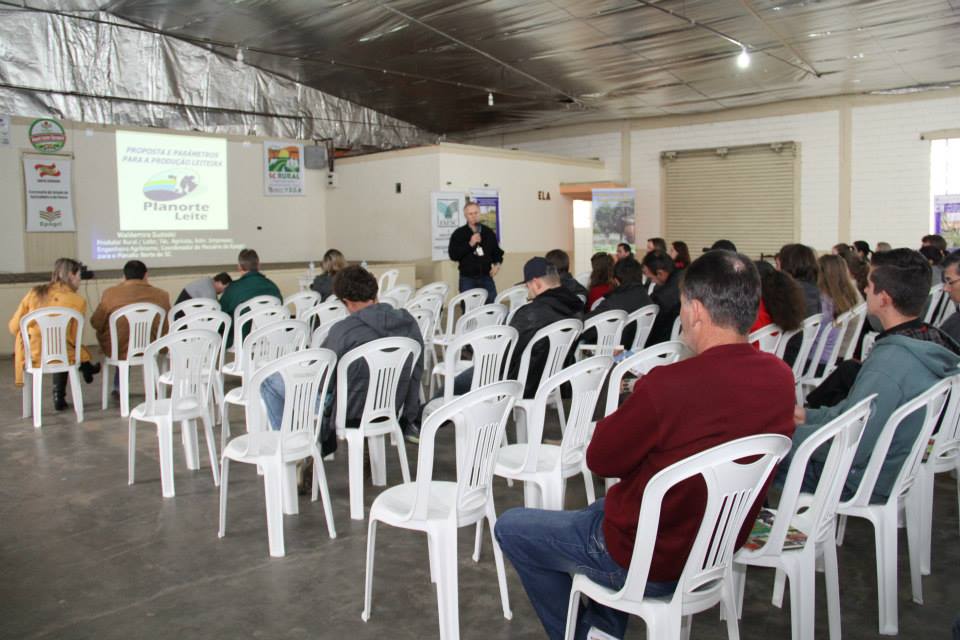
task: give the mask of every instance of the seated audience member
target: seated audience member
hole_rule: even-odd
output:
[[[282,300],[282,295],[277,285],[260,272],[260,260],[256,251],[252,249],[244,249],[239,252],[238,259],[238,268],[242,275],[229,286],[221,297],[220,302],[222,311],[233,318],[236,309],[245,302],[255,297],[263,295],[272,295]],[[231,346],[233,341],[233,331],[229,331],[227,341],[227,347]],[[244,338],[248,332],[248,330],[244,332]]]
[[[796,408],[795,420],[798,425],[794,438],[794,448],[822,426],[871,394],[877,394],[872,412],[866,425],[845,485],[844,496],[850,496],[856,491],[876,442],[888,418],[899,407],[944,378],[956,374],[960,358],[960,347],[945,333],[922,322],[919,316],[929,292],[930,264],[917,252],[907,248],[874,254],[870,270],[867,300],[869,312],[879,318],[884,330],[878,337],[872,352],[859,368],[845,397],[831,406]],[[897,474],[921,428],[923,417],[922,412],[910,416],[894,437],[871,498],[873,502],[885,501]],[[827,452],[821,449],[810,459],[803,489],[812,491],[821,472]],[[777,475],[784,478],[788,465],[786,460]]]
[[[955,252],[947,255],[946,259],[942,262],[944,292],[949,296],[949,300],[944,303],[956,306],[960,301],[960,267],[960,252]],[[940,328],[960,345],[960,313],[955,312],[944,321]]]
[[[827,366],[829,355],[838,338],[840,338],[836,323],[838,317],[860,304],[862,300],[854,285],[845,261],[842,257],[833,255],[823,255],[818,260],[818,287],[820,291],[820,302],[823,319],[817,335],[817,345],[822,335],[827,334],[826,341],[818,366]],[[844,336],[847,340],[856,338]]]
[[[652,238],[648,238],[646,245],[646,252],[648,253],[658,251],[663,253],[667,253],[667,249],[666,242],[663,238],[657,237]]]
[[[793,277],[801,287],[804,295],[805,303],[805,318],[821,312],[820,299],[820,291],[817,285],[817,281],[819,272],[816,255],[813,249],[805,245],[793,243],[782,246],[776,257],[778,269]],[[784,359],[788,364],[793,365],[801,346],[803,336],[799,334],[790,339],[784,351]]]
[[[922,246],[919,251],[928,261],[931,266],[931,286],[942,283],[943,273],[943,269],[941,265],[945,256],[944,252],[934,245],[931,244]]]
[[[561,285],[570,292],[577,296],[583,296],[584,303],[588,297],[588,290],[576,280],[569,272],[569,256],[564,250],[556,249],[550,251],[545,255],[545,259],[555,268],[560,278]]]
[[[588,314],[588,318],[609,310],[620,310],[631,313],[653,302],[647,292],[647,287],[642,284],[643,274],[641,265],[633,258],[618,260],[614,268],[614,280],[616,287],[609,292],[593,311]],[[628,346],[632,344],[637,324],[633,323],[625,329],[621,339],[623,345]],[[588,345],[592,339],[588,336],[584,336],[583,343]]]
[[[882,242],[877,242],[876,247],[876,252],[878,253],[892,250],[892,247],[890,243],[880,241]]]
[[[615,254],[614,256],[617,261],[627,258],[634,258],[634,253],[629,243],[622,242],[617,245]]]
[[[719,239],[712,244],[711,247],[704,249],[704,252],[714,250],[723,250],[735,252],[737,251],[735,244],[732,241],[724,239]]]
[[[716,250],[703,255],[688,267],[681,289],[683,338],[695,355],[687,360],[656,368],[641,378],[620,409],[598,422],[586,455],[589,468],[600,476],[621,478],[604,497],[578,512],[517,508],[501,514],[494,529],[501,548],[516,570],[549,639],[563,638],[573,573],[585,573],[611,590],[622,588],[632,557],[640,511],[648,481],[662,469],[707,449],[743,437],[766,433],[792,435],[793,377],[788,367],[775,356],[754,350],[745,339],[755,317],[761,292],[756,269],[746,256]],[[707,494],[701,479],[691,478],[674,487],[664,498],[646,588],[647,597],[666,596],[673,592],[701,523]],[[578,621],[575,638],[584,639],[591,627],[617,638],[623,638],[629,615],[588,601]],[[761,491],[738,538],[738,546],[744,542],[764,498]]]
[[[931,234],[923,237],[921,241],[921,246],[932,246],[939,250],[941,254],[946,254],[948,251],[948,247],[946,239],[942,236],[938,234]],[[877,244],[877,252],[881,251],[880,246],[881,242]]]
[[[336,274],[347,266],[346,260],[341,252],[336,249],[330,249],[324,255],[321,264],[323,273],[315,277],[310,287],[314,291],[321,295],[321,300],[328,298],[333,292],[333,281]]]
[[[423,348],[422,335],[416,321],[408,311],[377,302],[378,286],[376,278],[367,270],[359,266],[347,266],[334,277],[333,292],[345,305],[350,315],[334,324],[321,347],[335,351],[339,360],[353,349],[378,339],[390,337],[413,338]],[[416,442],[419,432],[418,418],[420,410],[419,389],[422,376],[423,360],[422,355],[414,362],[412,369],[405,370],[397,390],[397,407],[400,424],[406,439]],[[362,416],[369,378],[366,366],[356,362],[349,369],[347,412],[345,423],[347,428],[358,428]],[[275,429],[279,429],[285,400],[282,379],[276,374],[267,378],[261,389],[271,426]],[[336,449],[336,439],[332,413],[330,419],[325,419],[321,438],[324,456]],[[335,380],[331,379],[328,389],[331,395],[328,407],[335,407]]]
[[[668,253],[674,260],[675,268],[679,270],[685,269],[690,264],[691,260],[688,245],[682,241],[673,241],[669,250]]]
[[[874,252],[871,249],[868,242],[861,240],[853,242],[854,251],[863,259],[869,263]]]
[[[674,323],[679,314],[680,308],[680,293],[679,284],[681,272],[675,269],[673,261],[665,252],[653,252],[645,255],[642,264],[644,275],[656,284],[651,295],[652,302],[658,305],[659,311],[645,346],[649,347],[670,340]]]
[[[589,290],[585,307],[587,311],[591,310],[594,303],[605,296],[613,287],[613,270],[614,262],[612,257],[608,254],[604,252],[597,252],[591,258],[591,265],[592,269],[589,281]]]
[[[217,300],[219,295],[223,293],[232,281],[230,275],[225,272],[221,272],[212,277],[202,277],[186,285],[177,298],[175,304],[178,304],[187,300],[198,298]]]
[[[775,324],[785,331],[791,331],[800,328],[805,317],[805,304],[803,292],[798,283],[789,275],[781,271],[776,270],[771,264],[765,261],[757,261],[755,264],[760,275],[761,283],[761,299],[756,322],[750,329],[751,333],[771,323]]]
[[[171,306],[168,292],[149,284],[147,266],[139,260],[133,260],[126,263],[123,268],[124,281],[103,291],[99,304],[91,317],[90,324],[96,332],[99,345],[105,356],[111,353],[111,341],[109,317],[116,310],[127,305],[137,303],[153,303],[168,312]],[[125,359],[129,335],[129,325],[125,322],[117,322],[118,358]],[[167,326],[167,319],[165,314],[161,320],[162,326],[153,326],[153,338],[166,332]]]
[[[854,251],[851,246],[845,243],[839,243],[832,246],[831,253],[834,255],[838,255],[845,258]]]
[[[14,354],[15,384],[21,387],[24,383],[25,354],[23,337],[20,332],[20,320],[29,313],[45,307],[63,307],[75,310],[82,314],[86,313],[86,301],[77,291],[83,266],[81,262],[68,258],[60,258],[55,262],[49,283],[34,286],[24,297],[8,323],[9,332],[15,337]],[[53,373],[53,395],[54,407],[58,412],[69,408],[66,398],[66,388],[68,373]],[[33,322],[28,329],[33,366],[40,366],[42,341],[39,326]],[[100,372],[100,364],[91,364],[91,356],[87,349],[81,346],[79,368],[86,382],[93,382],[93,375]],[[75,326],[66,337],[68,353],[73,365],[77,339]]]

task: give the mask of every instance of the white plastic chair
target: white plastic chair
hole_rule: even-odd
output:
[[[596,342],[592,344],[578,344],[576,357],[581,357],[583,352],[589,352],[593,355],[603,355],[612,356],[616,346],[622,346],[622,334],[627,318],[627,312],[622,310],[610,310],[584,320],[582,335],[592,328],[596,331]]]
[[[321,303],[320,293],[310,290],[300,291],[284,298],[282,305],[290,310],[290,317],[299,319],[310,309]]]
[[[421,353],[421,347],[416,341],[408,338],[392,337],[372,341],[351,350],[342,357],[337,365],[336,424],[338,437],[347,439],[350,506],[351,519],[362,520],[364,516],[363,493],[363,456],[366,439],[370,438],[370,463],[372,482],[375,486],[384,486],[386,482],[385,447],[384,436],[391,435],[400,459],[402,477],[405,483],[410,481],[409,471],[403,437],[397,415],[397,391],[404,372],[412,370]],[[346,429],[349,393],[349,369],[355,363],[359,366],[365,365],[369,375],[359,427]]]
[[[560,371],[563,367],[573,343],[582,331],[582,323],[576,319],[565,319],[550,324],[536,332],[525,347],[521,355],[517,378],[525,386],[528,379],[533,349],[543,340],[547,340],[547,354],[544,368],[537,386],[542,387],[545,381]],[[526,442],[526,427],[527,415],[534,405],[534,399],[521,398],[514,404],[514,420],[518,444]],[[561,427],[565,429],[565,416],[558,388],[551,401],[558,411]]]
[[[310,326],[314,328],[327,323],[331,321],[341,319],[347,316],[348,312],[344,304],[339,299],[327,302],[323,302],[304,312],[302,316],[297,317],[297,319],[305,322]]]
[[[434,329],[435,315],[429,308],[416,306],[407,309],[418,325],[424,345],[429,345],[434,336]],[[431,355],[433,351],[432,347],[423,349],[423,371],[428,372],[432,370],[432,360]],[[422,383],[420,389],[420,396],[421,404],[425,404],[426,400]]]
[[[952,382],[947,378],[902,405],[889,417],[875,444],[855,495],[839,505],[838,544],[842,544],[846,518],[850,516],[865,518],[873,525],[875,535],[879,620],[879,633],[885,635],[896,635],[898,630],[897,564],[898,513],[901,499],[906,507],[906,521],[913,601],[922,605],[921,564],[921,532],[919,500],[909,499],[907,493],[920,488],[914,486],[921,460],[937,421],[943,410]],[[893,484],[887,502],[871,505],[872,494],[894,436],[909,415],[924,410],[923,424]]]
[[[803,390],[802,379],[807,366],[807,362],[813,350],[823,317],[821,313],[816,313],[806,318],[803,322],[801,330],[801,343],[795,360],[792,366],[795,382],[797,403],[802,406],[807,395]],[[783,341],[785,349],[787,340]]]
[[[589,271],[586,271],[575,274],[574,278],[578,283],[586,289],[589,289],[589,283],[591,272]]]
[[[841,494],[876,394],[864,399],[818,430],[799,445],[793,455],[772,525],[764,545],[755,549],[744,547],[735,555],[734,573],[737,590],[738,611],[741,611],[747,566],[771,567],[777,570],[777,579],[773,603],[781,607],[783,591],[782,577],[786,575],[790,587],[792,640],[814,640],[816,566],[823,563],[831,640],[840,640],[840,609],[838,569],[836,551],[836,512]],[[822,446],[830,447],[814,494],[800,494],[809,458]],[[806,536],[802,548],[783,548],[790,528]]]
[[[287,310],[284,306],[263,304],[254,307],[244,313],[234,315],[233,332],[233,347],[234,357],[232,361],[225,364],[222,370],[222,374],[242,377],[244,372],[243,367],[244,358],[243,351],[245,341],[244,332],[248,334],[254,330],[260,329],[272,323],[289,319],[289,315]]]
[[[424,285],[415,291],[413,298],[417,298],[427,294],[432,294],[439,295],[443,301],[445,300],[449,290],[449,285],[445,282],[437,281]]]
[[[399,277],[399,270],[395,269],[390,269],[383,272],[378,279],[378,292],[386,292],[394,288]]]
[[[758,343],[760,351],[776,355],[778,351],[783,338],[784,332],[778,325],[771,323],[749,334],[747,340],[751,344]]]
[[[872,331],[865,333],[861,349],[861,361],[865,360],[869,355],[875,345],[876,340],[880,333]]]
[[[240,315],[254,309],[265,307],[282,307],[283,303],[281,299],[272,295],[256,296],[242,303],[235,308],[234,313],[234,320],[236,321]]]
[[[566,629],[566,640],[574,639],[581,595],[603,605],[641,617],[646,622],[648,638],[675,639],[688,637],[692,614],[707,610],[720,602],[726,617],[728,635],[732,640],[739,637],[735,597],[731,566],[736,539],[750,509],[776,464],[790,450],[790,439],[780,435],[758,435],[736,440],[707,450],[670,466],[656,474],[646,486],[642,500],[632,558],[624,586],[618,591],[596,584],[585,575],[575,574],[571,588]],[[674,593],[661,598],[645,598],[644,594],[656,540],[662,502],[666,492],[684,479],[701,476],[707,487],[707,503],[701,524]],[[754,456],[760,456],[749,464],[736,462]]]
[[[586,448],[592,433],[592,420],[601,389],[613,361],[610,356],[594,356],[564,369],[541,384],[527,414],[528,442],[501,447],[494,472],[496,476],[524,482],[524,503],[526,507],[559,510],[563,509],[566,479],[579,474],[584,478],[588,503],[592,503],[595,499],[592,477],[585,464]],[[566,382],[573,387],[570,410],[560,446],[544,444],[542,440],[547,401]]]
[[[447,347],[458,337],[484,327],[502,325],[507,315],[507,308],[501,304],[487,304],[465,313],[457,320],[453,334],[435,337],[433,341],[434,346],[440,347],[441,354],[445,354]],[[433,394],[433,378],[431,378],[430,393]]]
[[[853,358],[857,343],[867,317],[867,306],[866,302],[862,302],[851,310],[852,317],[845,335],[838,337],[842,343],[841,351],[839,356],[840,360],[849,360]]]
[[[851,309],[837,317],[831,326],[822,332],[816,344],[816,348],[812,350],[805,372],[797,381],[804,399],[807,393],[818,386],[836,369],[841,347],[849,326],[854,320],[854,313]],[[829,350],[826,349],[830,334],[835,334],[835,339]],[[823,364],[823,371],[818,375],[817,370]]]
[[[951,379],[952,383],[949,400],[941,421],[939,431],[931,436],[932,446],[928,446],[929,454],[924,456],[919,467],[915,487],[908,495],[908,499],[920,500],[919,510],[922,528],[921,575],[929,575],[931,571],[931,551],[934,479],[936,474],[952,471],[956,471],[956,486],[958,505],[960,507],[960,376],[955,375]]]
[[[270,556],[284,557],[283,513],[297,514],[296,462],[308,458],[313,458],[313,479],[312,502],[317,500],[319,487],[330,539],[336,538],[336,534],[327,482],[318,441],[323,402],[336,362],[336,353],[326,349],[310,349],[291,353],[261,367],[249,380],[249,385],[257,394],[266,379],[275,374],[282,376],[285,398],[280,430],[271,430],[263,402],[248,402],[247,407],[247,433],[231,440],[223,449],[221,461],[220,511],[218,537],[225,536],[229,466],[230,460],[255,465],[263,472]]]
[[[925,323],[932,324],[935,317],[935,313],[941,310],[944,294],[944,286],[941,282],[931,286],[929,291],[927,304],[923,320]]]
[[[508,314],[505,323],[508,324],[518,309],[528,303],[529,292],[526,286],[521,284],[508,288],[497,295],[494,302],[500,304],[504,304],[508,309]]]
[[[675,320],[672,326],[670,338],[670,341],[678,341],[682,331],[682,325],[680,316],[678,315]]]
[[[637,310],[628,314],[624,326],[624,332],[629,325],[636,323],[636,328],[632,344],[627,348],[635,352],[643,349],[651,331],[657,315],[659,311],[659,306],[655,304],[650,304],[644,306]]]
[[[311,335],[309,343],[312,348],[321,348],[330,331],[335,324],[346,317],[346,316],[334,319],[319,325],[314,329]]]
[[[465,314],[485,304],[487,297],[487,291],[482,288],[474,288],[461,293],[451,298],[446,307],[445,330],[443,336],[451,337],[455,332],[455,323],[458,307],[463,304],[463,313]]]
[[[396,285],[384,292],[384,295],[390,296],[398,302],[398,308],[402,308],[412,297],[413,293],[413,288],[408,285]]]
[[[251,332],[243,342],[242,378],[242,384],[226,393],[222,412],[221,435],[221,447],[225,448],[230,434],[229,405],[246,407],[251,393],[258,393],[247,382],[261,367],[282,357],[304,348],[307,339],[308,329],[306,323],[296,320],[282,320]]]
[[[375,499],[371,508],[368,528],[363,620],[368,621],[371,613],[375,542],[378,521],[400,528],[422,531],[427,533],[431,579],[436,585],[441,640],[459,639],[459,617],[457,539],[457,529],[487,520],[489,524],[504,618],[511,619],[504,564],[499,546],[492,535],[496,520],[492,488],[492,468],[497,455],[497,444],[504,434],[507,417],[514,401],[522,392],[522,386],[513,380],[479,388],[442,407],[426,420],[421,431],[416,482],[408,482],[385,490]],[[458,456],[463,462],[458,466],[456,482],[433,480],[434,445],[436,434],[440,426],[451,419],[467,447]]]
[[[424,419],[438,408],[454,399],[454,379],[460,373],[472,366],[473,370],[470,391],[503,380],[518,336],[517,330],[511,327],[498,325],[480,328],[457,337],[448,347],[444,361],[435,366],[432,371],[433,378],[443,378],[443,396],[430,401],[423,409]],[[468,347],[472,350],[471,360],[462,360],[463,350]]]
[[[224,380],[222,372],[227,348],[226,349],[227,336],[231,328],[231,319],[229,315],[219,310],[208,310],[206,311],[196,311],[189,315],[183,316],[171,323],[168,331],[170,334],[180,331],[191,329],[204,329],[219,334],[221,339],[219,348],[215,361],[212,365],[213,371],[213,391],[217,409],[221,420],[224,408]],[[166,386],[171,385],[172,377],[169,371],[162,374],[159,379],[159,383]]]
[[[161,334],[166,311],[160,306],[150,303],[134,303],[118,308],[110,314],[108,321],[111,348],[109,356],[105,354],[102,360],[102,378],[101,409],[106,410],[109,405],[110,390],[113,382],[110,372],[111,365],[118,369],[121,416],[126,418],[129,414],[129,380],[130,368],[144,365],[143,355],[150,343]],[[128,337],[126,347],[126,359],[119,358],[120,348],[118,333],[118,324],[121,319],[128,324]]]
[[[67,373],[70,385],[77,422],[82,422],[84,417],[82,390],[80,384],[79,369],[84,321],[83,315],[75,310],[63,307],[46,307],[30,312],[20,319],[20,333],[25,351],[24,370],[24,383],[22,389],[22,409],[24,419],[33,416],[34,428],[41,428],[42,388],[42,378],[43,374]],[[35,366],[33,362],[29,326],[34,323],[38,326],[41,342],[39,363]],[[69,353],[68,336],[75,337],[73,354]]]
[[[382,304],[388,305],[394,309],[398,309],[402,307],[402,306],[399,300],[389,295],[380,295],[377,301]]]
[[[208,311],[221,311],[219,301],[205,298],[192,298],[176,304],[167,312],[168,325],[172,325],[180,317],[188,316],[196,313]]]
[[[957,311],[957,304],[953,302],[948,294],[944,294],[941,304],[941,310],[935,322],[935,326],[939,327],[942,326],[945,321]]]
[[[135,476],[136,422],[150,422],[156,426],[159,445],[162,495],[169,498],[175,495],[173,468],[173,424],[180,421],[187,469],[199,469],[196,421],[202,422],[206,439],[214,484],[219,486],[219,473],[216,449],[212,428],[212,418],[209,408],[211,391],[212,373],[209,363],[215,360],[221,337],[213,332],[201,329],[191,329],[169,334],[151,343],[144,354],[144,375],[145,401],[130,411],[128,430],[128,484],[133,485]],[[163,351],[167,352],[172,380],[170,398],[162,399],[159,393],[159,360]]]

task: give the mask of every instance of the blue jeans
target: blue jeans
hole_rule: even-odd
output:
[[[461,293],[474,288],[484,288],[487,292],[487,297],[486,304],[490,304],[494,302],[497,294],[496,288],[493,279],[489,275],[478,277],[468,277],[460,275],[459,278],[459,292]]]
[[[285,388],[282,376],[278,372],[267,377],[262,384],[260,389],[260,393],[267,411],[268,420],[270,429],[277,431],[281,430],[281,425],[285,401]],[[318,393],[316,401],[316,410],[320,410],[320,397]],[[330,402],[331,394],[328,393],[327,404]]]
[[[502,551],[514,566],[549,638],[561,640],[564,636],[573,573],[582,573],[599,584],[615,589],[622,588],[628,572],[608,554],[602,528],[604,499],[601,498],[585,509],[577,511],[552,511],[537,509],[517,508],[506,511],[496,522],[495,534]],[[628,614],[589,601],[585,608],[581,605],[575,637],[579,640],[584,638],[591,627],[595,627],[615,637],[622,638],[627,626]],[[652,597],[668,595],[674,591],[677,582],[661,583],[647,582],[645,595]]]

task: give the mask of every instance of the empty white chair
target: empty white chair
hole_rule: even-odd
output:
[[[649,304],[633,312],[629,313],[624,324],[624,332],[631,324],[635,324],[635,332],[631,345],[626,345],[628,349],[637,352],[643,349],[651,331],[657,315],[659,311],[659,306],[655,304]]]
[[[131,367],[144,365],[143,355],[150,343],[161,334],[166,312],[162,307],[151,303],[134,303],[118,308],[110,314],[108,321],[110,340],[110,354],[104,354],[102,362],[102,386],[101,409],[108,409],[111,384],[110,367],[116,367],[119,375],[119,393],[122,418],[129,416],[129,376]],[[121,321],[127,323],[128,331],[126,345],[120,345],[118,325]],[[120,351],[125,351],[125,358],[120,358]]]
[[[296,319],[306,322],[310,326],[314,328],[327,323],[333,320],[341,319],[347,316],[348,312],[344,304],[339,299],[321,303],[308,310],[301,316]]]
[[[433,338],[435,317],[433,313],[430,309],[422,307],[412,307],[407,310],[417,323],[424,345],[429,345]],[[432,360],[431,355],[433,351],[432,347],[423,349],[423,371],[428,374],[432,369]],[[422,384],[421,383],[420,393],[421,404],[425,404],[426,400]]]
[[[439,295],[443,301],[445,300],[449,290],[447,282],[437,281],[435,282],[429,283],[417,289],[413,297],[417,298],[427,294]]]
[[[879,632],[884,635],[896,635],[898,630],[897,561],[898,512],[901,499],[907,508],[906,522],[913,600],[922,605],[920,553],[921,526],[918,500],[904,499],[914,487],[918,469],[931,434],[944,407],[952,381],[947,378],[903,405],[891,414],[877,440],[854,496],[839,505],[837,514],[841,516],[838,531],[838,543],[842,543],[846,519],[850,516],[865,518],[874,527],[877,571]],[[890,495],[884,503],[871,504],[872,495],[893,438],[907,417],[920,410],[924,411],[923,424],[891,488]]]
[[[451,298],[446,307],[445,331],[443,333],[444,336],[452,336],[455,332],[455,323],[457,315],[457,309],[462,303],[463,307],[462,312],[465,314],[485,304],[487,297],[487,290],[480,288],[474,288],[461,293]]]
[[[266,379],[275,374],[280,376],[283,382],[285,401],[279,430],[272,430],[262,402],[251,402],[246,405],[247,419],[247,433],[231,440],[223,449],[221,467],[219,538],[225,535],[229,466],[230,460],[257,465],[263,473],[270,556],[284,557],[283,513],[297,513],[296,463],[306,458],[313,459],[313,487],[312,500],[316,501],[319,487],[330,539],[336,537],[329,493],[318,440],[324,398],[336,363],[336,353],[326,349],[308,349],[289,354],[261,367],[249,380],[248,384],[257,394]]]
[[[493,302],[500,304],[504,304],[508,309],[508,313],[506,321],[507,325],[518,309],[529,302],[528,298],[529,294],[526,285],[521,284],[509,288],[499,293]]]
[[[229,315],[219,310],[209,310],[207,311],[196,311],[189,315],[183,316],[173,322],[168,329],[169,333],[191,329],[203,329],[217,333],[221,337],[220,346],[213,366],[213,391],[220,418],[222,419],[224,404],[224,380],[222,372],[226,351],[227,336],[231,328],[231,319]],[[168,370],[160,376],[159,383],[163,385],[170,386],[172,379],[171,374]]]
[[[865,425],[869,417],[875,394],[861,401],[805,439],[794,451],[773,522],[765,543],[758,548],[751,548],[749,543],[736,554],[734,569],[738,598],[738,611],[742,611],[743,590],[748,566],[777,568],[778,586],[773,603],[779,607],[782,600],[782,575],[786,575],[790,586],[792,640],[814,640],[816,566],[820,561],[824,569],[831,640],[840,640],[840,611],[838,571],[836,551],[836,509]],[[812,494],[800,494],[808,460],[821,445],[829,448],[816,491]],[[801,547],[784,547],[788,532],[796,536],[796,531],[804,537]]]
[[[564,369],[541,384],[527,414],[528,443],[508,445],[501,448],[494,472],[497,476],[524,482],[524,506],[554,510],[563,510],[566,479],[579,474],[583,476],[587,491],[588,502],[594,502],[592,477],[585,464],[586,449],[592,430],[592,419],[602,386],[613,361],[610,356],[594,356]],[[542,440],[547,401],[566,382],[572,386],[571,406],[560,446],[545,444]]]
[[[440,347],[442,355],[448,347],[457,337],[484,327],[502,325],[507,315],[507,310],[505,306],[500,304],[487,304],[465,313],[458,318],[453,334],[434,337],[433,344]],[[430,394],[433,392],[432,379],[431,380]]]
[[[931,550],[934,479],[936,474],[955,470],[958,505],[960,507],[960,375],[951,377],[952,383],[949,401],[943,415],[938,432],[931,437],[932,446],[928,446],[929,453],[924,456],[919,467],[915,487],[908,495],[908,499],[918,500],[922,529],[921,573],[929,576],[931,569]]]
[[[583,326],[582,335],[592,328],[596,332],[595,344],[579,344],[577,356],[584,351],[591,355],[605,355],[612,356],[615,348],[622,345],[621,336],[628,315],[626,311],[618,310],[610,310],[598,314],[585,320]]]
[[[521,354],[517,378],[526,388],[533,351],[541,341],[547,340],[547,351],[544,368],[536,388],[542,387],[546,380],[554,375],[562,369],[572,346],[582,329],[582,323],[576,319],[565,319],[550,324],[536,332],[527,344]],[[521,398],[514,405],[514,419],[518,443],[526,442],[526,421],[529,410],[533,408],[534,400]],[[565,418],[559,392],[557,389],[551,401],[557,409],[561,424],[565,429]]]
[[[780,435],[759,435],[740,439],[715,447],[674,464],[656,474],[645,487],[632,557],[623,589],[616,591],[597,584],[581,573],[574,576],[569,602],[566,635],[567,640],[574,638],[581,595],[601,604],[641,617],[647,625],[647,638],[676,639],[688,637],[691,616],[721,603],[725,614],[729,638],[739,638],[731,563],[737,536],[751,507],[776,464],[790,450],[790,439]],[[661,598],[645,598],[644,594],[657,534],[661,505],[666,492],[684,479],[701,476],[707,488],[707,503],[701,524],[674,593]],[[752,456],[759,458],[745,464],[737,462]]]
[[[399,270],[395,269],[390,269],[383,272],[378,279],[378,292],[386,292],[394,288],[399,277]]]
[[[175,321],[181,317],[204,311],[221,311],[219,301],[206,298],[192,298],[176,304],[167,312],[168,325],[172,325]]]
[[[279,307],[283,306],[282,300],[276,296],[268,295],[261,295],[252,298],[237,306],[234,312],[234,320],[236,321],[240,315],[254,309],[262,307],[271,307],[269,306]]]
[[[589,271],[585,271],[576,274],[574,278],[578,283],[586,289],[589,289],[589,283],[591,272]]]
[[[241,370],[243,383],[238,387],[233,388],[225,395],[222,416],[222,440],[221,447],[225,447],[230,434],[229,405],[246,406],[251,394],[258,393],[247,382],[262,366],[303,348],[306,344],[308,329],[304,322],[296,320],[282,320],[251,332],[243,342]]]
[[[45,307],[28,313],[20,319],[20,329],[25,353],[24,368],[24,383],[22,389],[22,409],[24,419],[32,415],[34,427],[41,428],[42,378],[43,374],[67,373],[78,423],[83,421],[83,401],[78,368],[81,360],[81,344],[84,322],[83,315],[75,310],[64,307]],[[38,327],[41,341],[39,363],[34,366],[29,328],[34,322]],[[68,344],[72,337],[74,341],[73,354]]]
[[[310,290],[300,291],[284,298],[283,302],[283,306],[289,308],[291,318],[299,319],[310,309],[321,303],[320,293]]]
[[[403,437],[397,415],[397,391],[404,371],[410,371],[420,357],[421,347],[416,341],[408,338],[392,337],[372,341],[351,350],[340,359],[337,366],[336,425],[338,437],[347,439],[350,506],[351,519],[362,520],[364,516],[363,493],[363,453],[366,439],[370,438],[370,462],[372,482],[377,486],[386,485],[385,447],[384,436],[391,435],[397,448],[404,482],[410,482],[409,471]],[[357,428],[346,428],[349,394],[349,367],[355,363],[361,367],[361,359],[366,366],[368,380],[360,423]]]
[[[508,381],[479,388],[442,407],[425,421],[421,433],[416,481],[385,489],[375,500],[371,508],[368,529],[363,621],[368,621],[371,613],[375,541],[378,521],[397,527],[421,531],[427,533],[431,580],[436,586],[441,640],[459,639],[457,533],[458,528],[487,520],[490,528],[504,618],[511,618],[502,553],[492,533],[496,521],[491,472],[512,404],[522,391],[520,383]],[[461,455],[462,464],[458,465],[456,482],[433,480],[434,443],[437,430],[448,420],[453,420],[466,446]]]
[[[423,408],[423,416],[427,417],[438,408],[454,399],[454,380],[457,375],[471,367],[473,368],[470,390],[503,380],[519,333],[514,328],[500,325],[480,328],[457,337],[448,347],[444,361],[436,366],[432,371],[433,377],[443,377],[443,396],[432,400]],[[470,360],[463,360],[462,355],[465,348],[470,348]]]
[[[209,365],[216,357],[221,337],[213,332],[201,329],[191,329],[169,334],[151,343],[144,355],[144,377],[145,401],[132,410],[129,417],[128,436],[128,484],[133,485],[135,476],[136,422],[150,422],[156,425],[159,446],[162,496],[169,497],[175,496],[173,469],[173,424],[179,422],[183,431],[183,441],[187,467],[191,469],[199,469],[196,423],[199,419],[203,425],[215,485],[219,485],[219,473],[215,443],[212,428],[212,416],[209,409],[211,392],[212,371]],[[167,352],[172,382],[169,399],[161,398],[159,392],[159,360],[163,351]]]
[[[757,343],[760,351],[777,355],[784,332],[778,325],[771,323],[749,334],[747,340],[751,344]]]
[[[408,285],[397,285],[384,292],[384,294],[389,296],[398,301],[398,308],[402,308],[412,297],[413,293],[413,288]]]
[[[852,310],[841,314],[835,320],[830,327],[822,331],[811,354],[804,374],[797,380],[804,399],[809,391],[820,385],[836,368],[841,347],[849,326],[854,319],[854,314]],[[836,334],[832,345],[827,346],[831,333]],[[818,373],[818,369],[822,364],[823,370]]]
[[[390,295],[385,294],[378,297],[377,301],[382,304],[388,305],[394,309],[398,309],[402,306],[399,300],[395,298]]]
[[[244,334],[264,327],[272,323],[288,319],[289,315],[285,307],[277,305],[270,305],[265,304],[256,306],[246,312],[234,315],[233,332],[233,345],[234,359],[230,363],[226,363],[222,370],[223,374],[234,376],[242,376],[244,372],[243,367],[244,358],[243,353],[243,346],[245,342]]]

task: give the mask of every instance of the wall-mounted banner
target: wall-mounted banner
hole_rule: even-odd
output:
[[[11,117],[6,115],[0,115],[0,146],[6,146],[10,145],[10,125]]]
[[[468,202],[479,204],[480,210],[480,223],[494,230],[497,236],[498,242],[502,242],[500,222],[501,218],[501,203],[498,189],[488,188],[471,188],[468,194]]]
[[[35,150],[42,153],[53,153],[62,149],[66,141],[66,136],[64,128],[58,121],[50,119],[37,119],[32,122],[28,131],[28,138]]]
[[[75,223],[72,205],[71,180],[72,159],[60,156],[23,155],[23,164],[25,184],[26,222],[26,232],[56,232],[75,231]]]
[[[465,203],[465,194],[461,192],[431,192],[431,208],[430,212],[432,233],[432,259],[436,261],[449,260],[448,249],[450,237],[454,231],[465,223],[462,211]]]
[[[266,141],[264,145],[264,195],[269,196],[301,196],[305,195],[304,180],[304,148],[302,144],[273,141]]]
[[[950,194],[946,195],[935,195],[934,200],[934,233],[941,235],[947,240],[949,246],[954,247],[960,246],[960,194]]]
[[[593,251],[615,253],[617,243],[625,242],[633,246],[635,242],[635,189],[593,189],[592,194],[593,228]]]

